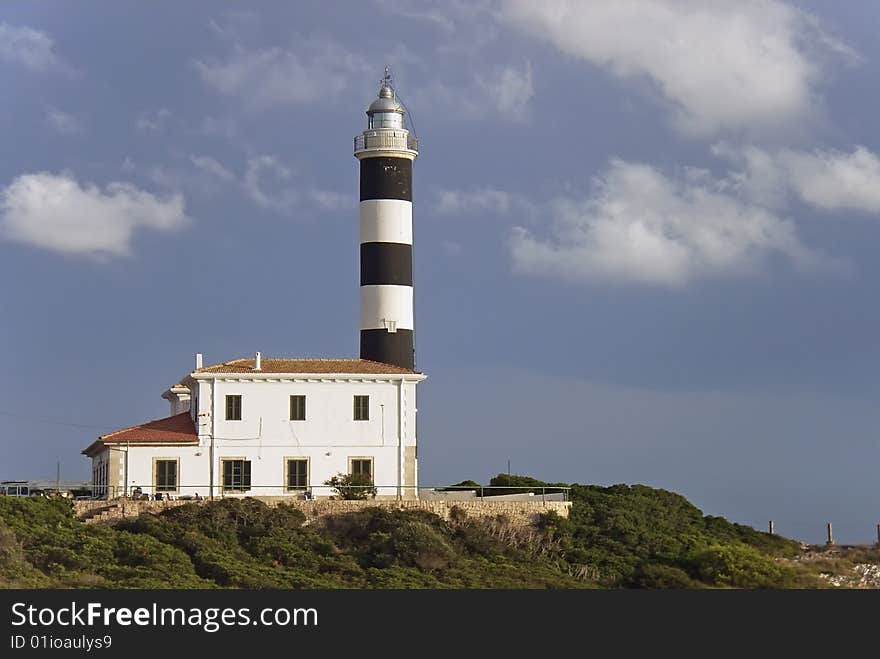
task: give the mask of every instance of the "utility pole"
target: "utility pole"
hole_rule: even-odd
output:
[[[129,458],[130,442],[127,441],[126,444],[125,461],[124,466],[124,475],[125,479],[124,488],[124,494],[127,498],[128,494],[129,472]]]

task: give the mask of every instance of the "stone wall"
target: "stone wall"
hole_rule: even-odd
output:
[[[273,507],[281,503],[288,504],[302,511],[309,520],[323,516],[351,512],[370,507],[378,507],[401,510],[425,510],[448,520],[454,506],[470,517],[481,518],[503,515],[513,524],[523,526],[531,523],[536,516],[552,510],[562,517],[568,517],[571,502],[553,501],[502,501],[480,500],[458,501],[429,501],[413,500],[391,501],[374,500],[364,501],[329,500],[299,500],[281,496],[277,497],[252,497]],[[143,513],[155,513],[170,508],[191,503],[206,503],[191,501],[136,501],[115,500],[111,501],[74,501],[76,517],[86,523],[108,523],[127,517],[135,517]]]

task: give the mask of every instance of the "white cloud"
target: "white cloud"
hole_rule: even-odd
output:
[[[259,108],[271,106],[292,106],[320,103],[347,90],[358,87],[352,84],[358,77],[376,73],[365,64],[364,59],[350,52],[342,45],[326,39],[310,39],[299,44],[296,50],[277,47],[252,50],[237,46],[225,60],[209,59],[195,61],[195,67],[204,83],[221,94],[240,98],[247,104]]]
[[[530,113],[530,102],[534,95],[531,65],[527,61],[521,68],[510,66],[502,67],[488,73],[477,73],[469,80],[459,83],[451,83],[435,81],[414,93],[414,106],[432,108],[436,116],[448,115],[459,120],[463,117],[474,118],[497,117],[513,122],[521,122],[527,119]]]
[[[233,187],[239,190],[252,202],[265,210],[285,212],[299,208],[314,208],[324,211],[333,211],[354,208],[357,204],[354,196],[317,187],[297,177],[295,171],[275,156],[262,154],[248,158],[241,176],[214,158],[207,156],[189,156],[189,160],[199,172],[227,184],[226,188]],[[162,170],[155,170],[153,177],[156,183],[167,186],[184,182],[191,187],[199,187],[203,193],[216,191],[205,185],[205,177],[194,177],[185,173],[170,174]]]
[[[248,159],[245,173],[242,182],[243,188],[246,194],[254,203],[263,208],[278,210],[283,210],[294,206],[299,194],[289,182],[292,176],[292,171],[282,163],[275,156],[262,155]]]
[[[308,190],[307,197],[314,205],[323,210],[330,211],[349,209],[354,209],[356,206],[356,199],[354,195],[340,193],[324,189],[314,188]]]
[[[14,63],[34,72],[43,73],[53,71],[70,72],[70,68],[55,55],[55,46],[53,38],[45,32],[22,26],[15,26],[0,22],[0,61]]]
[[[189,220],[185,213],[183,195],[177,194],[163,199],[127,183],[117,182],[108,184],[103,190],[92,184],[81,185],[70,174],[40,173],[20,175],[0,193],[0,232],[8,240],[34,245],[54,251],[103,258],[130,254],[133,235],[137,229],[172,231],[182,228]]]
[[[741,0],[737,2],[706,2],[702,0],[605,0],[590,2],[575,0],[502,0],[499,15],[525,32],[547,40],[563,52],[602,67],[623,78],[646,77],[653,81],[672,109],[675,124],[685,135],[706,136],[721,132],[784,127],[814,114],[818,103],[815,87],[821,77],[821,56],[830,53],[852,57],[852,51],[823,32],[816,18],[778,0]]]
[[[203,156],[191,156],[190,160],[197,168],[224,181],[235,181],[237,176],[214,158]]]
[[[735,182],[749,197],[765,204],[779,206],[784,205],[792,194],[804,203],[826,211],[847,210],[869,213],[880,213],[880,158],[865,147],[857,145],[851,153],[818,149],[810,151],[788,149],[770,150],[754,146],[738,148],[722,144],[713,147],[713,153],[736,161],[744,170],[733,175]]]
[[[141,113],[136,120],[135,125],[138,130],[144,132],[163,132],[168,121],[172,115],[171,111],[166,108],[160,108],[155,110],[148,110]]]
[[[261,26],[261,20],[259,14],[248,10],[236,10],[223,12],[219,19],[211,19],[208,24],[211,31],[220,39],[238,41],[246,39],[258,34]]]
[[[461,190],[441,189],[436,192],[436,201],[432,207],[440,214],[469,216],[488,213],[506,215],[515,212],[519,214],[531,210],[532,204],[521,196],[491,187],[485,187],[469,190]]]
[[[418,22],[425,26],[432,26],[442,33],[442,38],[436,41],[433,49],[435,56],[443,57],[450,55],[459,57],[474,58],[497,40],[501,31],[491,18],[497,0],[434,0],[430,2],[423,0],[374,0],[380,9],[392,15]]]
[[[398,0],[375,0],[375,4],[384,10],[398,16],[426,23],[439,29],[448,34],[454,33],[457,27],[456,22],[449,14],[449,7],[427,7],[422,3],[415,3]],[[443,4],[449,4],[448,0]]]
[[[221,137],[230,140],[234,138],[238,135],[238,126],[234,119],[227,117],[213,117],[209,116],[204,118],[198,130],[202,134],[214,137]]]
[[[80,134],[84,132],[84,128],[80,120],[76,117],[70,114],[64,112],[56,108],[50,108],[47,112],[46,117],[46,121],[49,126],[59,134],[69,136]]]
[[[522,70],[512,67],[503,68],[491,77],[477,76],[477,83],[486,100],[490,101],[501,116],[513,121],[525,121],[529,115],[529,102],[534,94],[531,65],[527,62]]]
[[[536,237],[525,228],[517,227],[512,232],[511,251],[515,268],[521,272],[577,281],[607,279],[678,287],[699,278],[741,276],[757,272],[773,257],[782,257],[796,267],[806,269],[839,266],[803,245],[797,235],[794,223],[726,191],[727,181],[712,178],[706,171],[688,170],[678,180],[668,177],[649,165],[614,160],[602,179],[596,180],[594,194],[586,198],[559,197],[552,205],[553,222],[549,238]]]
[[[793,187],[804,202],[826,210],[856,210],[875,213],[880,212],[880,160],[877,155],[860,146],[850,153],[814,151],[809,153],[786,151],[779,156],[789,174]]]

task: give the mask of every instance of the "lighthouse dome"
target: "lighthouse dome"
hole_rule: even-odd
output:
[[[380,87],[377,98],[370,105],[366,113],[369,118],[369,128],[373,129],[382,128],[400,129],[404,128],[403,116],[405,112],[404,106],[398,101],[393,87],[391,75],[386,66],[384,76],[380,83]]]
[[[354,144],[355,157],[361,158],[376,151],[389,151],[400,152],[394,157],[415,158],[418,152],[418,140],[407,126],[408,110],[397,94],[389,71],[386,66],[384,77],[379,82],[378,92],[366,110],[368,119],[367,128],[362,134],[355,137]]]
[[[383,87],[378,98],[372,102],[366,113],[371,116],[376,113],[393,112],[403,114],[405,111],[402,105],[398,102],[389,88]],[[389,95],[382,95],[387,90]]]

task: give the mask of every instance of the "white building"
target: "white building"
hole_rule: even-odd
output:
[[[357,359],[240,359],[202,368],[198,354],[196,368],[179,383],[162,394],[169,402],[171,416],[101,436],[82,452],[92,459],[93,484],[99,496],[117,497],[138,488],[145,494],[217,496],[243,495],[260,496],[297,495],[328,496],[335,493],[323,483],[338,474],[369,473],[380,497],[414,497],[417,491],[416,385],[427,376],[398,366]]]
[[[381,497],[416,497],[418,490],[416,419],[416,385],[426,377],[414,369],[414,326],[412,272],[412,164],[418,154],[416,141],[405,127],[405,108],[398,102],[387,69],[376,100],[368,107],[368,128],[354,140],[354,154],[360,165],[361,359],[262,359],[258,352],[255,357],[204,367],[198,354],[194,371],[161,395],[169,401],[171,416],[103,435],[82,452],[92,459],[93,485],[98,496],[115,497],[132,493],[136,488],[148,495],[191,496],[329,496],[335,493],[324,482],[339,474],[368,474]]]

